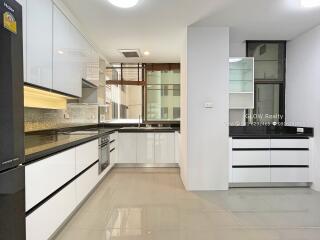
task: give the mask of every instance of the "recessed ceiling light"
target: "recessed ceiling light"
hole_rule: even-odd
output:
[[[306,8],[319,7],[320,5],[320,0],[300,0],[301,2],[301,6]]]
[[[65,53],[61,50],[56,51],[61,55],[63,55]]]
[[[150,52],[149,51],[145,51],[144,54],[145,56],[149,56],[150,54]]]
[[[108,0],[110,3],[118,7],[123,8],[130,8],[135,6],[135,4],[136,6],[139,0]]]

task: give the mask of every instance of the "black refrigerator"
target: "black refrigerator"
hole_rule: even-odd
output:
[[[23,166],[24,158],[24,128],[23,85],[23,57],[22,6],[13,0],[0,0],[0,239],[9,240],[16,240],[25,239],[25,171]]]

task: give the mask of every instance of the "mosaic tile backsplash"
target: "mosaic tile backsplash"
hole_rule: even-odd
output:
[[[24,114],[25,132],[60,128],[78,126],[92,124],[98,124],[98,106],[94,105],[85,105],[69,104],[66,110],[61,110],[44,109],[32,108],[24,108],[25,113]]]

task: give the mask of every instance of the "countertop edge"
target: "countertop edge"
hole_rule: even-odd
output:
[[[178,129],[123,129],[119,128],[118,130],[117,128],[109,131],[108,131],[94,135],[89,136],[82,139],[77,140],[73,141],[54,147],[48,149],[33,153],[25,155],[24,163],[22,164],[27,165],[28,165],[42,160],[51,156],[78,146],[94,140],[99,138],[103,135],[107,134],[111,134],[115,132],[138,132],[136,133],[142,132],[140,133],[149,132],[175,132],[180,130]]]
[[[89,136],[85,138],[73,141],[54,147],[41,151],[25,155],[25,158],[24,165],[28,165],[35,162],[39,161],[43,159],[67,150],[78,146],[97,139],[101,136],[106,134],[110,134],[117,131],[117,129],[113,130],[111,130],[107,132],[90,136]]]
[[[289,135],[280,135],[282,136],[276,135],[235,135],[229,136],[230,138],[237,139],[306,139],[313,138],[313,136],[305,135],[293,135],[287,134]]]

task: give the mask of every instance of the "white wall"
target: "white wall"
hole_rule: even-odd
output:
[[[187,28],[185,34],[184,44],[182,49],[181,58],[181,76],[180,74],[181,80],[180,85],[181,91],[180,106],[181,110],[181,114],[180,127],[181,131],[180,136],[181,136],[180,141],[180,163],[179,161],[180,169],[180,174],[182,181],[187,189],[188,183],[188,163],[187,159],[188,153],[188,93],[187,70]]]
[[[242,42],[230,42],[230,57],[246,57],[246,42],[244,41]]]
[[[181,126],[182,138],[182,166],[184,176],[182,177],[187,190],[228,190],[228,129],[229,100],[228,96],[229,76],[229,29],[226,27],[193,27],[188,27],[187,34],[187,53],[182,65],[186,72],[182,76],[182,122]],[[204,105],[207,101],[213,104],[213,108],[205,108]]]
[[[320,191],[320,107],[320,26],[319,26],[289,42],[287,46],[287,64],[286,87],[286,123],[293,123],[296,125],[314,127],[315,131],[313,155],[313,188]]]

